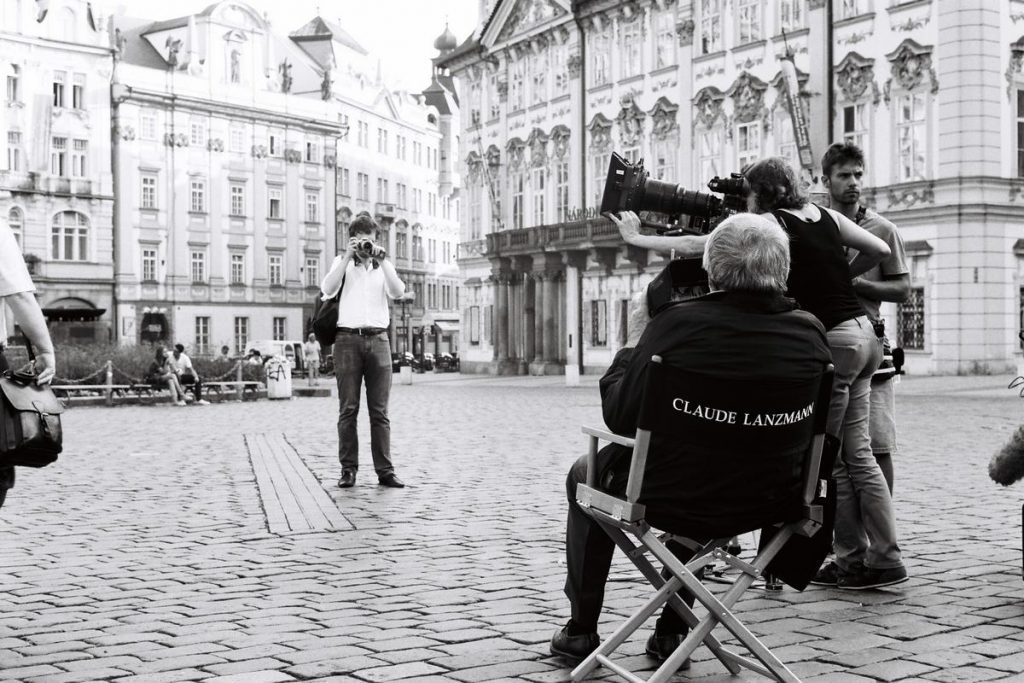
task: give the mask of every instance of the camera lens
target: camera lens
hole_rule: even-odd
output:
[[[357,247],[360,251],[364,251],[368,252],[372,251],[374,245],[372,241],[368,240],[363,240],[358,243]]]

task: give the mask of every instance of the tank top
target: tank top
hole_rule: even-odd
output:
[[[840,323],[866,314],[856,297],[837,223],[827,211],[819,206],[820,218],[816,221],[808,221],[782,210],[775,210],[773,214],[790,237],[791,266],[787,284],[787,295],[795,299],[803,309],[816,316],[828,331]]]

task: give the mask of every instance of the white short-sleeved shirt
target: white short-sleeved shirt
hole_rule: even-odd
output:
[[[16,240],[13,232],[6,222],[0,222],[0,348],[6,343],[9,332],[7,325],[6,311],[7,307],[2,298],[17,293],[36,291],[30,276],[21,251]]]

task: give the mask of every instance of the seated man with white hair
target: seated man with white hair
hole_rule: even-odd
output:
[[[644,321],[647,309],[644,295],[633,299],[629,345],[619,351],[600,383],[604,421],[612,432],[627,435],[635,434],[646,370],[653,354],[661,356],[665,364],[725,379],[790,377],[799,381],[818,376],[831,357],[822,323],[784,296],[790,264],[789,237],[776,223],[747,212],[726,219],[706,238],[702,264],[708,275],[712,293],[673,304],[660,312],[641,330],[632,330],[634,320]],[[760,504],[761,495],[745,504],[736,491],[782,490],[797,483],[794,473],[758,474],[731,470],[675,448],[669,458],[657,458],[658,441],[654,441],[639,502],[647,507],[646,519],[658,528],[669,531],[709,516],[727,516],[742,528],[756,528],[766,519],[775,519],[784,500]],[[565,591],[571,603],[571,620],[552,638],[551,652],[577,661],[598,647],[597,626],[614,548],[613,540],[575,503],[576,484],[586,481],[586,456],[572,466],[567,479],[569,510],[566,534],[567,576]],[[611,493],[622,494],[626,487],[631,450],[613,443],[598,452],[597,486]],[[688,629],[680,617],[667,604],[646,646],[647,655],[664,660],[682,641]],[[669,544],[681,559],[687,560],[690,552],[676,544]],[[722,510],[724,500],[730,501],[731,509]]]

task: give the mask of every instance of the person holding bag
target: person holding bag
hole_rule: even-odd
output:
[[[36,385],[47,385],[54,376],[56,367],[53,346],[42,311],[34,295],[35,289],[14,233],[6,222],[0,222],[0,374],[6,374],[10,369],[3,353],[8,334],[5,310],[9,308],[27,339],[35,348],[34,370]],[[0,507],[2,507],[8,490],[14,486],[15,476],[13,466],[0,466]]]

